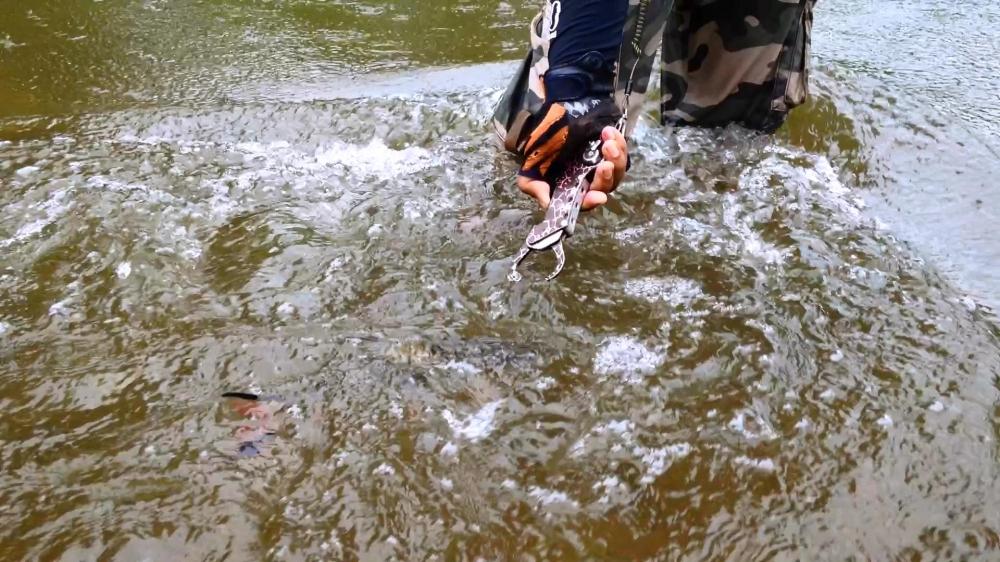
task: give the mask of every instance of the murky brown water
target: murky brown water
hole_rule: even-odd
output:
[[[0,559],[245,560],[994,560],[1000,545],[996,402],[1000,341],[990,303],[1000,303],[995,231],[999,67],[983,50],[996,43],[996,6],[827,0],[817,13],[816,98],[775,138],[753,138],[744,131],[663,131],[648,121],[637,130],[631,178],[607,210],[581,218],[566,271],[554,284],[508,283],[509,260],[538,214],[510,185],[515,164],[491,148],[487,118],[517,55],[534,2],[82,1],[7,2],[0,30]],[[234,412],[230,391],[263,393],[271,411]]]

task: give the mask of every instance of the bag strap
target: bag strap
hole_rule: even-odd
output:
[[[624,95],[620,108],[623,114],[622,123],[619,127],[624,135],[629,117],[629,101],[633,88],[636,69],[637,69],[642,58],[642,39],[646,24],[647,13],[650,0],[639,0],[636,25],[632,37],[627,40],[623,40],[622,49],[626,48],[626,44],[633,49],[634,61],[627,77],[624,90]],[[619,67],[616,79],[616,90],[622,75],[622,69]],[[620,52],[619,60],[623,59]]]

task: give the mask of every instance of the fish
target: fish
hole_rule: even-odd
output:
[[[230,409],[250,422],[242,424],[234,430],[234,436],[237,441],[237,455],[241,457],[256,457],[266,453],[268,445],[274,441],[280,421],[278,416],[285,410],[285,403],[275,397],[263,397],[254,393],[240,392],[226,392],[221,395],[226,399]]]

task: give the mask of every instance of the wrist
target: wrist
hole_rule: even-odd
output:
[[[570,63],[556,66],[548,70],[543,77],[546,101],[551,102],[571,102],[587,97],[609,97],[613,94],[614,86],[614,74],[612,66],[597,51],[590,51]]]

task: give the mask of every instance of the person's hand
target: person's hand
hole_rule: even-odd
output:
[[[602,130],[602,153],[604,160],[598,166],[589,192],[585,196],[580,210],[587,211],[607,203],[609,194],[615,190],[624,178],[628,161],[627,150],[627,143],[624,137],[616,128],[608,126]],[[547,209],[550,202],[550,187],[548,183],[542,180],[536,180],[523,176],[518,176],[517,185],[522,192],[534,198],[542,209]]]

